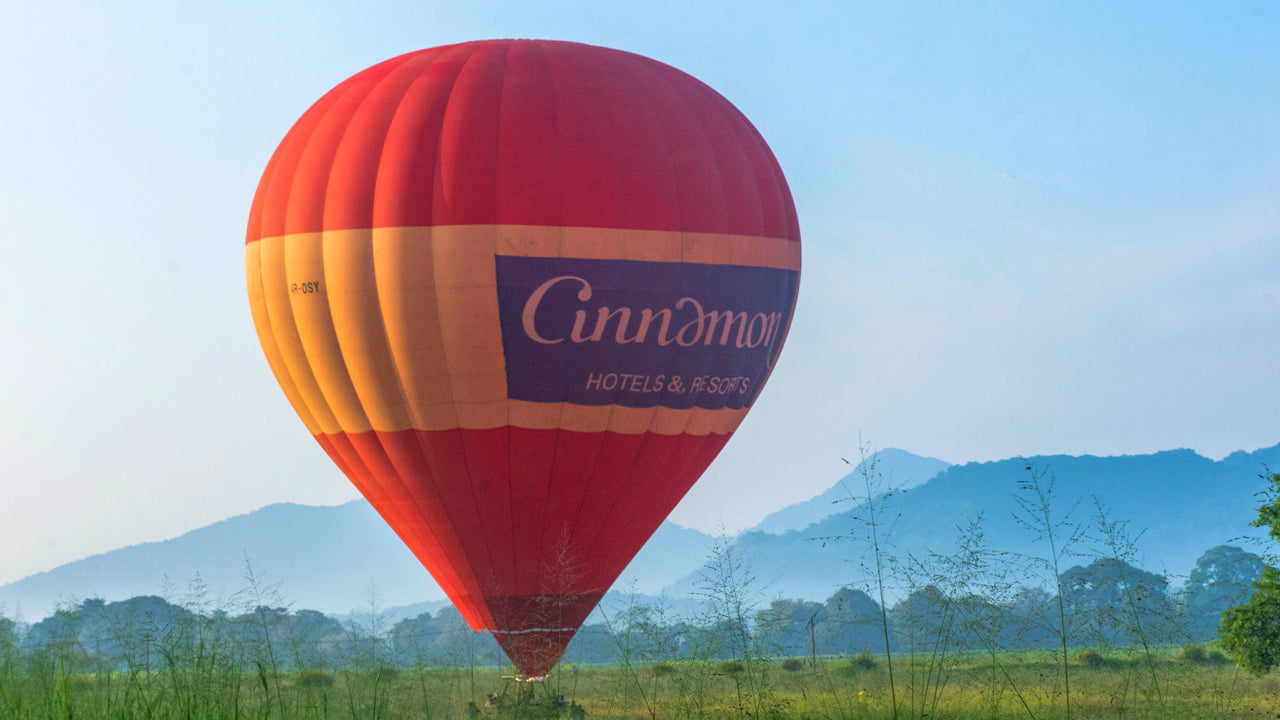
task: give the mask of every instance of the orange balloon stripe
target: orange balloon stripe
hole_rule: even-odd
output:
[[[291,372],[275,333],[277,324],[271,322],[269,306],[280,302],[279,298],[267,299],[261,271],[260,243],[246,248],[246,271],[251,311],[257,335],[272,372],[281,386],[287,399],[304,424],[313,434],[319,431],[320,425]]]
[[[785,240],[727,235],[516,226],[457,226],[430,228],[388,228],[299,234],[265,239],[246,245],[246,264],[255,323],[270,364],[288,398],[312,433],[496,428],[508,425],[535,428],[561,427],[584,432],[731,433],[747,410],[638,408],[508,400],[497,301],[495,254],[530,257],[616,258],[799,269],[799,244]]]
[[[339,427],[312,372],[301,342],[291,305],[290,296],[285,276],[284,244],[268,244],[256,243],[246,247],[247,273],[251,281],[249,285],[249,299],[257,332],[268,352],[269,360],[275,352],[276,361],[271,366],[286,395],[312,435],[327,427]]]

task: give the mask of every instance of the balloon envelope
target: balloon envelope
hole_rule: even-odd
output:
[[[269,161],[252,204],[246,243],[247,282],[257,335],[279,384],[312,435],[433,575],[473,628],[491,630],[522,674],[544,675],[613,581],[726,443],[763,387],[787,335],[799,281],[800,242],[793,202],[775,158],[753,126],[725,98],[679,70],[640,56],[593,46],[554,41],[484,41],[411,52],[362,71],[330,91],[299,119]]]

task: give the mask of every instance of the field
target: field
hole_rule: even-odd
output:
[[[0,679],[0,716],[7,720],[177,718],[187,720],[325,718],[404,720],[411,718],[646,718],[650,720],[696,718],[1068,718],[1273,718],[1280,712],[1280,677],[1274,674],[1258,679],[1207,653],[1159,651],[1153,664],[1138,654],[1078,652],[1068,665],[1071,688],[1069,716],[1061,666],[1053,654],[1034,652],[950,656],[943,664],[927,658],[895,659],[893,689],[884,657],[798,659],[740,662],[665,662],[654,665],[561,665],[545,682],[519,683],[496,668],[376,668],[274,672],[262,665],[240,672],[214,662],[183,668],[107,673],[72,672],[49,659],[6,668]]]

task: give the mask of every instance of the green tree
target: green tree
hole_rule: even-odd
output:
[[[1280,473],[1274,473],[1266,472],[1262,477],[1269,483],[1269,487],[1264,491],[1264,504],[1259,508],[1257,519],[1250,524],[1254,527],[1269,528],[1268,533],[1273,540],[1280,542]]]
[[[1222,646],[1236,661],[1239,666],[1257,675],[1261,675],[1280,665],[1280,571],[1268,564],[1263,571],[1261,578],[1253,584],[1253,593],[1245,604],[1231,608],[1224,613],[1221,626]],[[1253,527],[1267,528],[1271,538],[1280,542],[1280,473],[1265,472],[1263,477],[1269,484]]]
[[[19,647],[19,637],[17,623],[0,614],[0,673],[16,660]]]
[[[885,646],[881,629],[881,609],[877,602],[864,591],[844,586],[824,602],[826,614],[818,620],[816,630],[817,648],[818,654],[845,654],[852,655],[866,651],[882,651]]]
[[[1254,591],[1246,604],[1228,609],[1223,615],[1221,628],[1222,646],[1236,661],[1240,667],[1258,676],[1265,674],[1280,664],[1280,571],[1268,565],[1264,570],[1261,578],[1253,585]]]
[[[755,620],[757,635],[768,640],[776,651],[785,656],[806,656],[811,654],[816,646],[816,626],[826,620],[828,611],[825,605],[817,602],[793,599],[777,599],[772,602],[768,608],[757,613]]]
[[[889,611],[891,623],[899,634],[898,647],[914,653],[919,650],[930,650],[936,648],[945,639],[950,639],[952,626],[955,618],[950,599],[935,585],[930,584],[914,590]]]
[[[1110,643],[1132,639],[1127,636],[1139,622],[1145,628],[1157,627],[1172,614],[1167,595],[1168,581],[1163,576],[1139,569],[1121,560],[1105,557],[1096,559],[1085,567],[1073,566],[1060,576],[1059,584],[1063,591],[1063,599],[1068,614],[1073,617],[1075,627],[1087,638],[1095,642]]]
[[[1263,559],[1257,555],[1231,545],[1220,545],[1204,552],[1191,572],[1182,594],[1184,621],[1193,640],[1206,641],[1214,639],[1224,612],[1229,608],[1244,602],[1251,593],[1252,584],[1260,578],[1264,565]]]

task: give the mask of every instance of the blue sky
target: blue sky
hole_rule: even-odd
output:
[[[693,3],[658,0],[640,3],[234,3],[24,4],[6,10],[0,56],[7,71],[0,123],[0,244],[0,456],[3,460],[0,583],[123,544],[159,539],[272,502],[338,503],[356,496],[290,411],[256,346],[243,285],[242,237],[252,192],[272,149],[307,106],[339,81],[382,59],[418,48],[488,37],[548,37],[610,46],[651,56],[696,75],[734,102],[768,139],[789,179],[801,218],[806,262],[796,322],[777,372],[740,433],[672,518],[699,529],[742,529],[772,510],[826,489],[863,440],[957,462],[1046,453],[1111,455],[1189,447],[1212,457],[1280,443],[1280,49],[1280,6],[1270,3]]]

